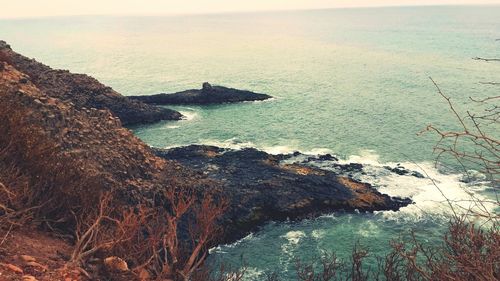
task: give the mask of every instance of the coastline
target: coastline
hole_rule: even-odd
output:
[[[346,175],[325,170],[302,163],[282,163],[301,153],[273,155],[252,148],[233,150],[210,146],[199,146],[195,145],[164,150],[152,149],[122,125],[136,123],[151,122],[163,114],[158,108],[130,102],[124,97],[85,75],[74,75],[67,71],[55,71],[37,62],[14,53],[6,43],[2,42],[2,68],[0,74],[0,106],[5,109],[2,113],[6,121],[1,129],[3,133],[0,143],[6,147],[4,161],[15,164],[23,175],[29,179],[29,186],[35,193],[45,190],[36,200],[44,206],[39,215],[51,218],[55,221],[72,221],[71,213],[78,212],[82,214],[102,203],[102,194],[111,190],[115,195],[111,198],[114,208],[127,208],[143,205],[151,205],[168,209],[168,203],[162,190],[166,186],[199,191],[203,193],[221,190],[229,203],[227,211],[217,223],[224,228],[224,234],[218,236],[210,243],[210,247],[237,241],[271,221],[301,220],[337,211],[342,212],[397,210],[411,203],[409,199],[391,197],[379,192],[371,185],[353,179]],[[358,169],[363,165],[334,163],[342,171]],[[122,121],[120,115],[130,111],[139,112],[138,118]],[[321,155],[317,161],[339,161],[331,155]],[[188,230],[181,221],[179,237],[186,237]],[[108,109],[110,101],[121,101]],[[30,74],[18,70],[19,65]],[[16,145],[10,148],[13,138]]]
[[[71,91],[67,92],[67,87],[58,80],[42,80],[47,76],[37,75],[37,70],[43,73],[50,72],[55,72],[56,77],[62,77],[63,81],[76,87],[83,88],[80,85],[86,84],[91,78],[86,76],[82,78],[81,76],[72,74],[67,71],[57,71],[47,70],[47,66],[42,65],[36,61],[25,58],[13,52],[5,42],[2,42],[1,50],[5,51],[10,58],[10,62],[16,67],[20,67],[26,69],[30,74],[26,75],[18,83],[30,85],[32,78],[34,87],[40,87],[40,92],[43,95],[47,94],[48,102],[53,103],[60,99],[67,107],[71,108],[71,112],[86,112],[91,114],[95,111],[98,112],[102,111],[103,113],[98,113],[97,116],[103,115],[107,108],[108,110],[106,101],[101,103],[97,102],[96,108],[91,107],[79,106],[80,100],[85,99],[89,96],[95,96],[103,91],[109,91],[110,88],[103,86],[92,86],[89,92],[75,92]],[[313,215],[336,210],[363,209],[370,211],[386,209],[397,209],[401,206],[398,199],[394,201],[388,197],[384,197],[369,185],[362,189],[370,194],[374,194],[377,198],[385,198],[381,202],[372,206],[370,202],[345,203],[349,200],[356,198],[361,195],[354,195],[357,193],[351,193],[356,190],[348,186],[352,183],[344,184],[337,181],[337,188],[344,190],[343,195],[334,200],[336,203],[323,207],[311,208],[306,206],[313,206],[312,201],[306,204],[300,203],[300,207],[305,211],[298,211],[285,208],[276,214],[281,214],[275,218],[279,219],[307,217]],[[289,156],[279,156],[276,158],[266,153],[252,149],[247,149],[235,154],[232,165],[239,161],[243,161],[249,156],[244,153],[251,152],[259,160],[255,162],[268,162],[273,164],[268,167],[272,176],[281,173],[287,173],[292,176],[307,178],[308,174],[301,174],[300,169],[306,169],[306,167],[297,166],[292,169],[283,168],[277,159],[280,157],[285,158]],[[332,182],[336,180],[336,175],[317,170],[311,171],[316,177],[325,178],[324,180]],[[291,200],[287,204],[291,206],[302,200],[311,196],[311,194],[306,193]],[[130,132],[127,132],[127,134],[122,136],[121,139],[133,137],[134,142],[140,143],[140,146],[145,147],[147,146],[136,138],[132,136]],[[53,127],[49,130],[66,130],[64,123],[51,124]],[[162,168],[151,168],[142,167],[141,170],[145,169],[149,169],[148,174],[156,174],[161,173]],[[120,152],[123,148],[116,144],[108,149],[118,152],[117,157],[122,157]],[[129,131],[121,127],[121,124],[130,124],[130,122],[121,122],[117,123],[117,118],[113,124],[121,131]],[[200,147],[203,149],[208,149],[207,153],[214,153],[222,149],[214,147]],[[175,160],[175,163],[180,162],[181,164],[173,164],[176,165],[183,165],[179,159],[172,159],[164,156],[165,160],[167,164]],[[195,167],[195,165],[188,166],[187,170],[191,170],[195,175],[201,171]],[[111,95],[114,99],[123,100],[122,96],[115,92]],[[123,112],[118,108],[120,104],[113,106],[113,110],[109,114],[116,112]],[[144,107],[146,111],[150,110],[154,113],[158,112],[156,107]],[[328,187],[316,184],[316,188],[328,190]],[[96,133],[93,129],[86,131],[89,136]],[[235,151],[221,153],[222,158]],[[273,218],[261,220],[256,225],[260,225],[264,222]],[[148,147],[142,149],[136,153],[141,153],[141,151],[152,149]],[[335,198],[335,193],[330,193],[331,200]],[[182,157],[194,152],[189,151],[180,157]],[[96,157],[106,157],[105,152],[104,155],[96,155]],[[202,162],[208,159],[199,158],[199,161]],[[98,116],[96,122],[105,122],[100,120]],[[402,201],[404,205],[409,203],[409,201]],[[43,124],[48,120],[39,120]],[[141,162],[137,162],[137,165],[142,166]],[[61,92],[67,93],[61,97]],[[122,103],[122,105],[128,106],[128,103]],[[255,230],[255,225],[249,228]],[[149,162],[154,161],[158,162],[159,160],[149,160]],[[138,173],[135,177],[142,177]],[[7,72],[16,71],[8,69]],[[96,100],[99,101],[100,99],[97,95]],[[55,110],[54,114],[57,114],[57,107]],[[189,178],[184,179],[190,184],[189,183]],[[88,89],[87,85],[82,89]],[[247,208],[257,207],[255,206],[249,206]],[[68,116],[69,120],[74,117]],[[238,153],[244,154],[240,157]],[[146,156],[147,159],[153,156]],[[13,100],[11,102],[15,103],[17,101]],[[90,149],[89,153],[94,153]],[[307,188],[301,188],[307,191]],[[166,155],[172,154],[167,152]],[[86,122],[83,118],[82,122]],[[138,187],[139,190],[143,188]],[[36,79],[31,77],[37,77]],[[245,235],[249,233],[245,232]]]

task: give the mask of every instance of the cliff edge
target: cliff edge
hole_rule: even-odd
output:
[[[108,109],[116,116],[120,119],[123,125],[131,125],[152,123],[162,120],[178,120],[183,116],[178,112],[168,109],[149,105],[139,101],[130,99],[122,95],[115,91],[110,87],[105,86],[95,79],[85,74],[75,74],[65,70],[54,70],[48,66],[19,54],[13,51],[10,46],[4,41],[0,40],[0,52],[6,61],[7,61],[19,71],[29,76],[29,80],[38,88],[49,96],[64,101],[70,102],[78,109],[87,108]]]

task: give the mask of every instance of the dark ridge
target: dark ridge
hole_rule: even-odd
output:
[[[232,103],[248,101],[259,101],[272,98],[270,95],[255,93],[250,91],[234,89],[221,86],[213,86],[207,82],[202,85],[202,89],[196,89],[188,90],[171,94],[167,94],[163,93],[154,95],[136,96],[129,96],[129,98],[150,104],[167,105],[186,105],[191,104],[204,105],[213,104]]]

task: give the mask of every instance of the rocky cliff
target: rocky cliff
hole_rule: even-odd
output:
[[[88,204],[104,191],[114,190],[123,197],[123,201],[132,204],[153,198],[157,189],[181,180],[185,185],[196,182],[195,175],[174,162],[162,159],[154,155],[149,147],[133,135],[131,131],[123,127],[119,119],[107,109],[87,108],[79,108],[72,102],[55,98],[41,90],[31,81],[31,77],[18,71],[11,65],[0,63],[0,119],[0,149],[8,151],[6,159],[17,166],[22,173],[30,176],[31,185],[40,190],[35,190],[37,200],[41,202],[48,201],[43,209],[44,215],[68,214],[65,210],[78,209],[78,206]]]
[[[34,85],[48,96],[72,103],[75,108],[80,109],[88,109],[92,108],[101,109],[109,109],[113,115],[119,118],[123,125],[129,125],[150,123],[162,120],[178,120],[183,116],[179,113],[169,109],[149,105],[136,100],[132,100],[119,94],[111,88],[104,85],[95,79],[85,74],[75,74],[65,70],[54,70],[47,66],[33,59],[28,58],[13,51],[9,45],[4,41],[0,41],[0,52],[5,60],[6,60],[18,70],[27,75],[29,79]]]

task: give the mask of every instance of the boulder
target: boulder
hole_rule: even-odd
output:
[[[111,271],[120,272],[125,272],[129,271],[129,269],[127,263],[122,259],[118,257],[114,256],[103,259],[105,260],[104,261],[104,265],[105,265],[107,270]]]

